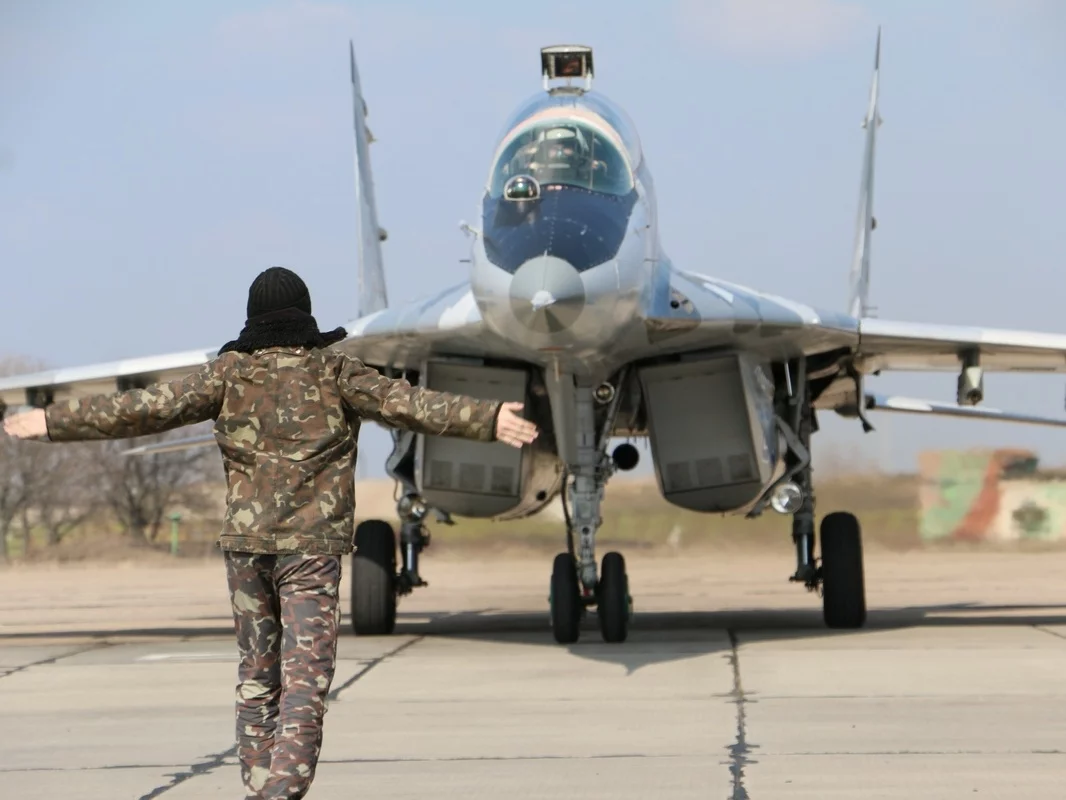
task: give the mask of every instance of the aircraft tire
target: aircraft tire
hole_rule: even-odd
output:
[[[824,517],[820,525],[821,563],[824,620],[828,628],[851,629],[861,628],[866,620],[866,608],[863,557],[860,526],[856,516],[846,512],[833,512]]]
[[[597,608],[602,637],[607,643],[621,643],[627,639],[630,616],[630,598],[628,588],[628,579],[623,556],[616,552],[610,552],[604,555],[601,566],[601,573],[597,591]]]
[[[578,584],[576,565],[573,557],[568,553],[559,553],[554,560],[551,581],[551,589],[549,598],[552,630],[556,642],[560,644],[572,644],[578,641],[580,634],[580,625],[583,609],[583,605]]]
[[[351,603],[352,626],[356,635],[367,636],[390,635],[395,629],[397,605],[396,586],[396,540],[392,526],[387,522],[380,520],[367,520],[358,525],[355,532],[355,550],[352,556]]]

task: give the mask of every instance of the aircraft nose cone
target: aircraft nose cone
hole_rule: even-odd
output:
[[[517,269],[512,279],[510,289],[510,302],[513,313],[520,322],[535,332],[549,334],[561,332],[571,327],[577,320],[585,306],[585,290],[580,274],[565,260],[549,255],[542,255],[528,260]]]

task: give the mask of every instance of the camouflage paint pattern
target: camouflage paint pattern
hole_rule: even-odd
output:
[[[1056,540],[1066,538],[1066,482],[1039,477],[1036,470],[1037,458],[1033,452],[1019,449],[944,451],[928,452],[920,454],[920,537],[926,541],[1005,542],[1023,540]]]
[[[223,550],[258,553],[348,554],[353,549],[354,471],[361,419],[420,433],[493,441],[499,402],[413,387],[405,380],[388,378],[357,360],[333,349],[273,348],[247,354],[227,352],[186,377],[140,389],[76,399],[47,407],[49,439],[59,441],[130,437],[161,432],[211,419],[227,476],[227,508],[219,544]]]
[[[337,556],[268,555],[227,552],[225,558],[240,659],[236,695],[236,737],[241,773],[248,800],[304,797],[314,778],[321,748],[327,697],[334,675],[340,612],[338,593],[342,566]]]
[[[999,513],[988,530],[988,538],[1001,541],[1061,541],[1066,539],[1066,482],[1059,480],[1052,481],[1019,479],[1002,481],[1000,488]]]

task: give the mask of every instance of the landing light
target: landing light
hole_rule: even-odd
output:
[[[803,501],[803,493],[801,488],[793,482],[787,482],[775,488],[771,494],[770,503],[775,512],[782,514],[791,514],[798,511]]]
[[[604,404],[610,403],[614,399],[616,392],[615,387],[609,383],[604,382],[595,389],[594,396],[597,402]]]
[[[426,504],[418,497],[411,495],[407,495],[401,499],[398,510],[401,516],[409,519],[413,521],[421,520],[426,514],[427,510]]]

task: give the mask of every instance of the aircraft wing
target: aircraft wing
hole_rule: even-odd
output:
[[[189,373],[208,361],[217,353],[217,347],[144,357],[139,357],[79,367],[63,368],[0,378],[0,409],[24,406],[42,407],[53,401],[60,401],[74,397],[139,387],[149,383],[172,380]]]
[[[962,358],[975,355],[981,367],[990,372],[1038,372],[1059,373],[1066,372],[1066,335],[998,329],[905,322],[869,318],[859,321],[860,336],[856,366],[864,373],[883,371],[959,371]]]
[[[468,285],[464,282],[422,302],[381,310],[358,319],[345,326],[350,335],[335,347],[377,368],[417,369],[423,359],[439,348],[455,353],[474,356],[501,352],[502,343],[497,343],[484,331],[480,315]],[[218,347],[133,358],[79,367],[63,368],[0,378],[0,407],[40,406],[74,397],[128,389],[182,377],[217,356]]]
[[[442,350],[452,355],[476,357],[514,355],[511,346],[494,335],[484,324],[469,283],[464,282],[427,299],[404,306],[386,308],[353,321],[345,326],[350,335],[336,347],[380,371],[386,368],[397,370],[419,369],[424,359]]]

